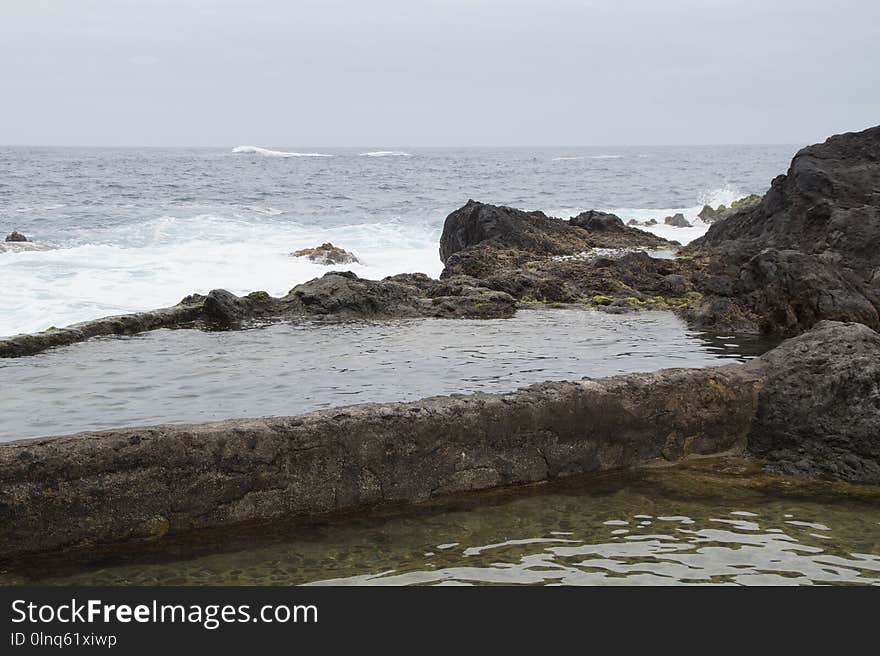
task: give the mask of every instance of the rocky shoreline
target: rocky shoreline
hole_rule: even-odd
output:
[[[667,308],[698,328],[780,335],[792,339],[748,364],[536,385],[513,393],[439,397],[411,403],[361,405],[289,417],[133,428],[0,444],[0,521],[7,529],[0,536],[0,558],[91,544],[108,544],[242,522],[420,502],[439,495],[536,482],[577,474],[733,451],[759,459],[770,471],[859,482],[880,482],[880,155],[879,127],[839,136],[797,152],[787,174],[776,178],[764,198],[743,204],[714,223],[705,236],[684,248],[626,224],[613,214],[590,210],[568,220],[471,201],[447,217],[439,247],[445,268],[438,281],[421,274],[403,274],[372,282],[339,270],[300,285],[279,299],[258,291],[241,298],[223,290],[187,297],[174,307],[102,319],[0,341],[0,357],[21,357],[102,335],[129,334],[160,328],[235,329],[266,322],[410,317],[506,318],[522,303],[581,303],[609,313]],[[651,257],[650,250],[670,251],[678,257]]]
[[[572,475],[726,453],[755,455],[775,471],[832,477],[857,482],[880,481],[880,397],[876,393],[880,372],[880,335],[862,325],[825,322],[750,363],[700,369],[678,369],[568,382],[538,384],[512,393],[436,397],[410,403],[369,404],[319,411],[296,417],[233,420],[199,425],[164,425],[113,430],[0,444],[0,551],[1,558],[93,544],[108,544],[277,517],[298,517],[422,502],[437,496],[550,480]],[[805,351],[810,354],[809,368],[796,366]],[[832,390],[824,404],[816,404],[816,394]]]

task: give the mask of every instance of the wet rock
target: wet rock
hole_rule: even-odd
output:
[[[332,243],[328,242],[317,247],[304,249],[293,252],[291,255],[297,257],[305,257],[315,263],[328,266],[333,265],[360,263],[360,260],[353,254],[339,247],[335,246]]]
[[[113,316],[71,325],[63,328],[52,328],[39,333],[18,335],[0,340],[0,358],[22,357],[35,354],[54,347],[58,347],[84,341],[93,337],[108,335],[127,335],[161,328],[184,327],[193,326],[203,318],[203,297],[192,296],[175,306],[145,312]]]
[[[856,482],[880,482],[880,335],[863,325],[853,323],[821,322],[808,332],[784,343],[748,366],[765,378],[759,397],[758,407],[748,438],[749,450],[767,460],[770,469],[781,473],[840,479]]]
[[[340,319],[409,317],[480,318],[500,318],[512,316],[515,310],[514,299],[505,293],[476,286],[473,280],[437,281],[420,274],[406,274],[375,281],[362,279],[350,272],[331,272],[322,277],[297,286],[283,299],[289,313],[313,316],[332,316]]]
[[[29,241],[26,236],[16,231],[14,231],[5,237],[5,242],[27,242]]]
[[[664,222],[667,225],[678,227],[692,227],[692,225],[687,221],[682,213],[677,213],[672,216],[665,217]]]
[[[644,225],[649,226],[657,225],[658,223],[657,219],[652,218],[650,219],[644,223]]]

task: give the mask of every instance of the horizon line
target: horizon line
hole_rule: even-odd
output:
[[[266,148],[330,149],[368,149],[372,148],[417,149],[484,149],[551,148],[555,149],[576,148],[633,148],[751,146],[795,146],[801,143],[813,143],[809,141],[802,142],[741,142],[693,143],[689,142],[645,144],[518,144],[501,145],[483,144],[459,145],[368,144],[326,145],[304,144],[282,145],[275,144],[259,145],[252,143],[240,143],[231,146],[227,144],[219,145],[171,144],[156,145],[134,144],[56,144],[0,143],[0,148],[67,148],[118,149],[230,149],[242,146]]]

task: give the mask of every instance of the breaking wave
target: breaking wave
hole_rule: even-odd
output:
[[[374,157],[381,157],[396,156],[409,157],[411,154],[403,151],[372,151],[368,152],[360,153],[361,156]]]
[[[253,146],[244,145],[235,147],[230,151],[234,154],[254,154],[269,157],[278,157],[282,158],[297,157],[333,157],[329,154],[319,153],[305,153],[281,151],[274,150]]]

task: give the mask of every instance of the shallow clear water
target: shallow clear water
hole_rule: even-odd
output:
[[[428,396],[455,393],[506,391],[546,380],[567,380],[673,367],[699,367],[749,358],[769,348],[768,342],[752,337],[717,337],[689,331],[683,322],[669,312],[640,312],[627,315],[612,315],[585,309],[537,309],[519,311],[513,318],[494,320],[442,320],[432,319],[322,324],[276,325],[241,331],[158,330],[131,337],[100,338],[26,358],[0,360],[0,441],[113,427],[174,422],[199,422],[238,417],[293,415],[314,409],[365,402],[412,400]]]
[[[630,472],[482,495],[392,515],[309,524],[281,523],[140,546],[129,553],[76,562],[59,557],[0,568],[0,582],[94,585],[246,585],[337,584],[358,585],[449,584],[612,585],[717,584],[765,585],[816,584],[880,585],[880,499],[875,492],[853,486],[807,483],[758,475],[723,475],[676,468]]]
[[[225,149],[0,148],[0,239],[16,228],[50,250],[0,253],[0,279],[5,285],[0,301],[0,335],[31,332],[97,317],[170,305],[190,293],[225,288],[239,294],[261,289],[277,295],[327,270],[288,253],[329,241],[355,252],[364,262],[350,268],[367,279],[417,270],[435,276],[442,270],[437,244],[445,217],[469,198],[541,211],[565,218],[586,209],[613,210],[625,219],[658,219],[662,225],[650,228],[684,244],[706,229],[662,226],[663,217],[679,211],[692,220],[704,202],[717,205],[751,193],[764,193],[773,177],[784,171],[798,146],[723,146],[592,148],[412,149],[404,155],[368,156],[358,149],[329,149],[326,157],[290,157],[231,152],[234,143]]]

